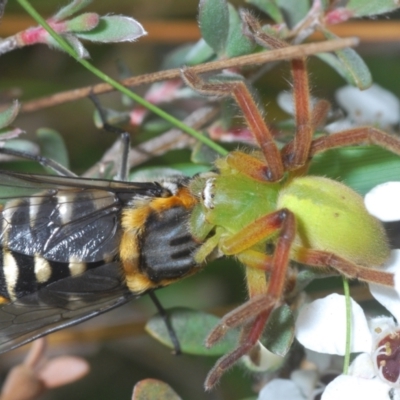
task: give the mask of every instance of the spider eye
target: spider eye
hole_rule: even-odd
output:
[[[211,209],[215,208],[214,207],[215,187],[215,178],[211,178],[206,181],[206,183],[204,189],[202,192],[202,196],[203,202],[206,208]]]

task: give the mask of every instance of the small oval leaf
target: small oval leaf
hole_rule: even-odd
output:
[[[20,107],[20,106],[17,100],[15,100],[11,106],[4,111],[0,113],[0,129],[6,127],[12,123],[16,117],[19,111]]]
[[[353,15],[355,17],[371,16],[390,12],[395,10],[400,7],[399,1],[395,0],[381,0],[377,1],[365,0],[349,0],[346,5],[346,9],[350,11]]]
[[[5,141],[4,148],[7,148],[21,152],[25,152],[30,154],[35,155],[39,154],[39,148],[37,144],[32,142],[28,140],[19,139],[15,139],[11,140]],[[2,157],[9,159],[12,158],[15,160],[14,156],[2,155]],[[16,159],[21,160],[22,159],[18,158]]]
[[[76,34],[79,38],[95,42],[99,42],[106,43],[113,42],[134,41],[147,33],[139,22],[132,18],[124,16],[104,16],[106,17],[101,17],[99,23],[96,28],[88,32],[78,33]]]
[[[199,7],[199,23],[202,36],[209,46],[219,55],[224,53],[225,47],[229,32],[229,14],[227,0],[200,0]]]
[[[353,82],[348,82],[362,89],[368,88],[372,83],[372,77],[370,72],[367,66],[360,56],[351,48],[345,48],[340,50],[335,51],[335,53],[341,62],[342,66],[346,71],[346,77],[349,73]],[[328,39],[338,39],[338,36],[329,31],[325,29],[323,31],[324,36]]]
[[[275,0],[283,15],[288,26],[292,28],[300,22],[307,14],[309,10],[310,6],[310,0]]]
[[[187,54],[185,60],[185,64],[189,66],[192,65],[196,65],[205,62],[211,58],[215,53],[213,49],[208,45],[204,39],[200,39],[192,48]]]
[[[229,32],[225,52],[229,58],[238,56],[248,54],[255,48],[255,43],[248,37],[243,34],[242,22],[236,9],[230,4],[228,5],[229,15]]]
[[[205,339],[219,321],[219,318],[213,315],[198,311],[185,308],[174,308],[167,310],[171,324],[178,339],[183,353],[196,355],[211,356],[219,356],[225,354],[230,351],[236,346],[237,340],[237,332],[230,331],[221,342],[209,349],[206,348],[204,344]],[[145,328],[148,333],[157,340],[168,347],[174,348],[164,322],[161,316],[158,314],[148,321]]]
[[[167,384],[159,380],[153,379],[146,379],[137,383],[134,388],[132,396],[132,400],[182,400],[171,387]]]
[[[36,132],[38,140],[42,155],[55,161],[67,168],[69,168],[69,161],[68,152],[63,139],[61,135],[56,131],[52,129],[46,128],[39,128]]]
[[[73,1],[60,9],[52,18],[53,21],[60,21],[65,19],[69,17],[82,9],[88,5],[93,1],[91,0],[73,0]]]
[[[85,13],[65,22],[68,31],[75,32],[81,32],[90,31],[94,29],[98,24],[100,20],[100,16],[95,13]]]

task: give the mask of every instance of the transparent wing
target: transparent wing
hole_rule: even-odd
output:
[[[45,259],[61,262],[96,262],[116,254],[119,241],[119,214],[123,205],[137,196],[164,196],[165,189],[156,183],[131,183],[40,175],[29,175],[0,171],[0,204],[2,204],[0,238],[1,244],[11,250],[26,255],[32,256],[39,254]]]
[[[120,194],[136,192],[138,195],[160,197],[167,191],[156,182],[126,182],[84,178],[78,177],[73,177],[49,175],[29,174],[0,170],[0,198],[7,200],[7,193],[11,198],[15,197],[15,190],[17,190],[20,196],[30,196],[39,191],[44,190],[59,190],[72,188],[105,190],[106,191]]]
[[[13,349],[50,333],[81,322],[112,309],[125,303],[135,297],[128,289],[124,283],[119,264],[113,262],[86,272],[79,276],[66,278],[49,285],[34,293],[23,297],[13,302],[0,307],[0,353]]]

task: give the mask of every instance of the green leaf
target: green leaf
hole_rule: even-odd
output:
[[[200,0],[199,7],[199,23],[202,36],[209,46],[219,55],[224,54],[229,31],[229,14],[227,0]]]
[[[113,42],[134,41],[147,33],[139,22],[132,18],[124,16],[106,16],[101,18],[96,28],[88,32],[76,33],[76,36],[82,39],[89,40],[89,41],[107,43]]]
[[[11,106],[4,111],[0,113],[0,129],[6,127],[12,123],[16,117],[19,111],[20,106],[17,100],[15,100]]]
[[[285,18],[285,20],[289,27],[292,28],[304,18],[308,12],[310,7],[310,0],[275,0]]]
[[[73,32],[79,32],[90,31],[94,29],[98,25],[100,18],[99,14],[93,13],[85,13],[65,22],[68,31]]]
[[[230,4],[228,4],[229,16],[229,32],[225,50],[226,55],[230,58],[251,53],[255,47],[255,43],[248,37],[243,34],[242,22],[236,9]]]
[[[372,16],[393,11],[400,7],[399,1],[395,0],[349,0],[346,6],[346,9],[352,12],[354,17]]]
[[[266,348],[273,353],[283,357],[288,353],[292,344],[294,339],[295,321],[291,310],[288,305],[284,304],[273,311],[267,323],[265,331],[265,340],[262,341]]]
[[[32,141],[20,139],[14,139],[6,141],[4,147],[22,152],[25,152],[30,154],[35,155],[39,154],[39,150],[37,144],[33,143]]]
[[[372,85],[372,76],[367,66],[361,57],[351,48],[347,48],[335,51],[335,53],[342,64],[335,63],[332,58],[325,55],[319,57],[328,63],[332,62],[331,66],[347,79],[349,83],[361,89],[366,89]],[[325,29],[323,32],[324,36],[328,39],[336,39],[339,37]]]
[[[139,382],[135,385],[132,397],[132,400],[182,400],[171,387],[167,384],[159,380],[153,379],[146,379]]]
[[[63,7],[52,17],[52,20],[56,21],[60,21],[65,19],[69,17],[74,14],[88,5],[93,1],[91,0],[75,0]]]
[[[171,323],[179,341],[183,353],[196,355],[211,356],[220,356],[232,350],[237,345],[237,333],[231,330],[221,342],[209,349],[204,346],[205,339],[213,328],[218,324],[219,318],[213,315],[198,311],[185,308],[175,308],[167,310]],[[173,349],[173,345],[165,325],[164,321],[158,313],[157,315],[150,319],[146,325],[145,329],[154,338],[168,347]]]
[[[192,49],[196,45],[191,43],[192,44],[185,44],[174,49],[165,56],[162,61],[161,65],[161,69],[169,69],[181,67],[186,64],[186,60],[187,56]]]
[[[347,83],[351,84],[352,86],[356,86],[356,82],[353,77],[353,76],[348,69],[344,67],[341,61],[335,54],[329,53],[319,53],[314,55],[319,58],[327,64],[332,68],[341,76],[345,79]]]
[[[203,38],[197,42],[187,54],[185,60],[185,64],[189,66],[194,65],[200,64],[210,59],[215,53],[213,49],[209,46]]]
[[[362,146],[356,147],[341,148],[327,151],[314,157],[310,169],[310,174],[325,176],[342,182],[349,186],[362,195],[366,193],[378,184],[390,181],[398,181],[400,176],[400,157],[394,154],[376,146]]]
[[[57,162],[63,166],[69,169],[69,159],[67,149],[65,145],[64,141],[62,137],[57,131],[47,128],[39,128],[36,132],[38,138],[38,142],[40,147],[40,151],[41,155],[51,159]],[[54,171],[50,169],[51,172],[54,173]]]
[[[253,5],[270,16],[275,22],[280,24],[284,22],[284,18],[278,6],[274,0],[246,0],[246,3]]]

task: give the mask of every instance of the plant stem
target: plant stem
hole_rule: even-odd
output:
[[[344,359],[343,366],[343,374],[347,375],[349,367],[350,361],[351,340],[352,334],[352,312],[350,292],[348,280],[344,277],[342,277],[346,306],[346,346]]]
[[[184,124],[179,120],[175,118],[161,109],[150,103],[130,90],[95,67],[86,60],[79,58],[75,51],[61,36],[57,34],[30,4],[27,0],[17,0],[20,5],[24,8],[26,12],[40,24],[67,53],[83,66],[99,78],[130,98],[183,131],[187,133],[211,148],[218,153],[223,156],[228,154],[228,151],[199,132]]]

